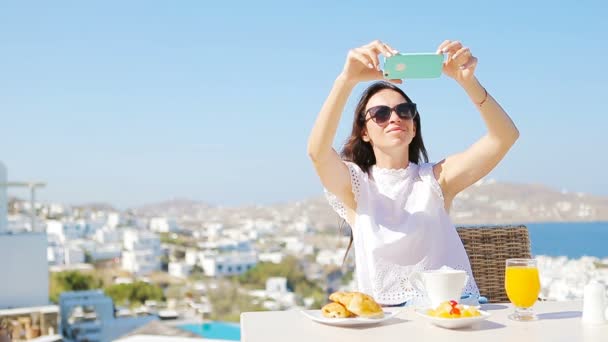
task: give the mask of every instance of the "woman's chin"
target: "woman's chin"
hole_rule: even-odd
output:
[[[385,140],[383,144],[378,146],[382,148],[383,149],[401,149],[405,147],[408,147],[411,140],[409,140],[406,138],[392,138],[394,139],[389,139]]]
[[[406,135],[395,135],[397,136],[387,138],[386,141],[386,146],[400,147],[404,145],[409,145],[410,141],[411,142],[412,138]]]

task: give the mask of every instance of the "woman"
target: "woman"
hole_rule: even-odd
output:
[[[443,73],[457,82],[466,92],[479,111],[487,127],[487,134],[463,152],[448,157],[437,163],[429,163],[421,132],[421,120],[416,105],[396,84],[401,84],[400,79],[373,83],[363,94],[355,110],[352,132],[340,155],[331,147],[344,106],[354,86],[360,82],[384,79],[377,60],[380,54],[388,57],[398,52],[387,44],[377,41],[349,51],[343,71],[338,76],[316,120],[308,141],[308,154],[335,211],[351,226],[352,232],[347,254],[354,240],[356,279],[359,291],[372,295],[381,305],[401,305],[422,295],[414,291],[409,281],[410,272],[447,266],[451,268],[465,270],[470,277],[464,291],[479,296],[466,253],[448,213],[453,199],[457,194],[489,173],[499,162],[518,138],[519,132],[507,114],[489,94],[474,75],[478,60],[460,42],[445,40],[438,48],[437,53],[447,53],[447,59],[443,66]]]

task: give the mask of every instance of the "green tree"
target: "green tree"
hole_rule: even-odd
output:
[[[125,303],[129,300],[131,293],[131,284],[117,284],[106,287],[104,290],[105,294],[113,299],[115,305],[121,305]]]
[[[106,295],[112,298],[115,304],[121,305],[127,303],[127,302],[132,305],[138,304],[142,304],[147,300],[155,300],[160,301],[164,300],[163,291],[159,286],[139,281],[131,284],[117,284],[106,287],[105,290]]]
[[[49,294],[50,300],[55,303],[58,303],[59,296],[62,292],[69,291],[81,291],[85,290],[98,289],[102,287],[102,283],[101,280],[92,275],[79,272],[80,271],[68,271],[64,272],[51,273],[49,285],[50,285]]]

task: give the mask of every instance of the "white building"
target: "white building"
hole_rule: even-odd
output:
[[[289,225],[289,229],[298,233],[304,234],[303,233],[313,232],[314,230],[307,219],[301,219]]]
[[[64,265],[65,262],[64,257],[65,254],[63,246],[53,246],[49,245],[48,247],[47,245],[47,260],[50,266],[51,265]]]
[[[123,223],[121,215],[118,213],[113,212],[108,214],[105,225],[110,228],[115,228],[119,226],[119,225]]]
[[[83,226],[84,233],[83,236],[86,237],[91,237],[95,236],[96,232],[106,226],[107,220],[105,217],[94,217],[96,218],[84,219],[80,219],[76,221],[76,224]]]
[[[90,252],[91,256],[94,261],[101,260],[107,260],[121,258],[122,252],[122,244],[118,242],[117,243],[105,244],[97,244],[95,250]]]
[[[204,234],[201,234],[203,235],[198,237],[205,237],[210,241],[214,241],[220,238],[222,233],[224,229],[224,225],[221,223],[207,223],[205,226]]]
[[[266,235],[271,234],[275,232],[277,228],[275,222],[267,220],[257,219],[248,219],[243,221],[242,225],[242,229],[248,231],[255,231],[261,233],[262,235]]]
[[[85,222],[81,221],[77,222],[65,222],[54,220],[48,220],[46,224],[47,224],[46,229],[47,234],[52,235],[56,235],[63,244],[68,240],[72,240],[79,239],[83,238],[87,233],[88,227]]]
[[[45,208],[45,213],[49,216],[60,216],[69,215],[71,210],[63,205],[64,204],[56,203],[49,203]]]
[[[132,229],[124,231],[123,240],[124,251],[122,253],[122,268],[128,271],[140,275],[148,274],[155,271],[160,270],[160,258],[161,254],[160,241],[159,237],[155,234],[145,231],[138,231]]]
[[[180,231],[175,220],[164,217],[155,217],[150,220],[149,227],[150,230],[155,232],[162,233],[175,232]]]
[[[291,236],[280,239],[285,243],[286,247],[285,247],[288,252],[294,255],[309,255],[314,253],[314,248],[312,245],[306,244],[302,241],[300,237],[292,236]]]
[[[262,304],[267,310],[281,310],[293,307],[296,305],[296,295],[287,288],[287,279],[284,277],[272,277],[267,279],[265,290],[255,290],[249,291],[249,295],[262,299],[267,299]]]
[[[78,240],[70,241],[65,244],[61,243],[56,235],[48,235],[47,258],[49,264],[58,266],[65,265],[71,265],[80,264],[85,262],[85,249],[83,249]]]
[[[190,274],[192,270],[192,266],[186,263],[180,262],[170,262],[168,265],[168,272],[171,276],[181,278],[187,278]]]
[[[281,263],[283,259],[285,256],[285,254],[281,252],[269,252],[265,253],[260,253],[259,256],[259,261],[264,262],[269,262],[277,264]]]
[[[330,250],[326,249],[319,251],[316,258],[316,262],[321,265],[327,265],[325,266],[336,265],[341,265],[346,251],[346,250],[342,248],[335,250]]]
[[[219,254],[207,254],[202,261],[202,267],[205,275],[215,277],[239,275],[254,267],[257,263],[257,253],[249,251],[251,252],[238,252]]]
[[[33,232],[15,234],[9,233],[0,233],[0,260],[2,264],[0,268],[0,309],[40,306],[48,305],[49,285],[47,255],[47,239],[45,233]]]
[[[220,239],[214,241],[199,243],[199,247],[205,251],[211,251],[220,253],[233,252],[247,252],[252,250],[251,240],[245,239]]]
[[[204,259],[205,253],[196,249],[190,248],[188,248],[185,253],[185,263],[191,266],[198,265],[202,265],[202,260]]]
[[[105,226],[95,232],[95,240],[101,244],[117,243],[122,240],[122,236],[121,232],[113,227],[109,226]]]
[[[47,260],[49,264],[54,266],[71,265],[79,264],[84,263],[84,253],[82,250],[72,247],[66,247],[62,245],[58,246],[47,246]]]
[[[64,252],[64,262],[67,266],[68,265],[80,264],[85,262],[85,255],[84,251],[80,248],[76,246],[70,245],[69,245],[65,247]]]
[[[287,283],[287,279],[284,277],[271,277],[267,279],[266,284],[266,291],[269,293],[284,293],[288,292]]]

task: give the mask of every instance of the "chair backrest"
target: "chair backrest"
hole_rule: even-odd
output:
[[[457,231],[463,243],[468,255],[472,269],[473,274],[481,295],[486,297],[490,303],[505,302],[509,301],[504,288],[505,260],[509,258],[531,258],[531,252],[530,241],[527,227],[523,225],[517,226],[494,226],[472,227],[458,227]]]

